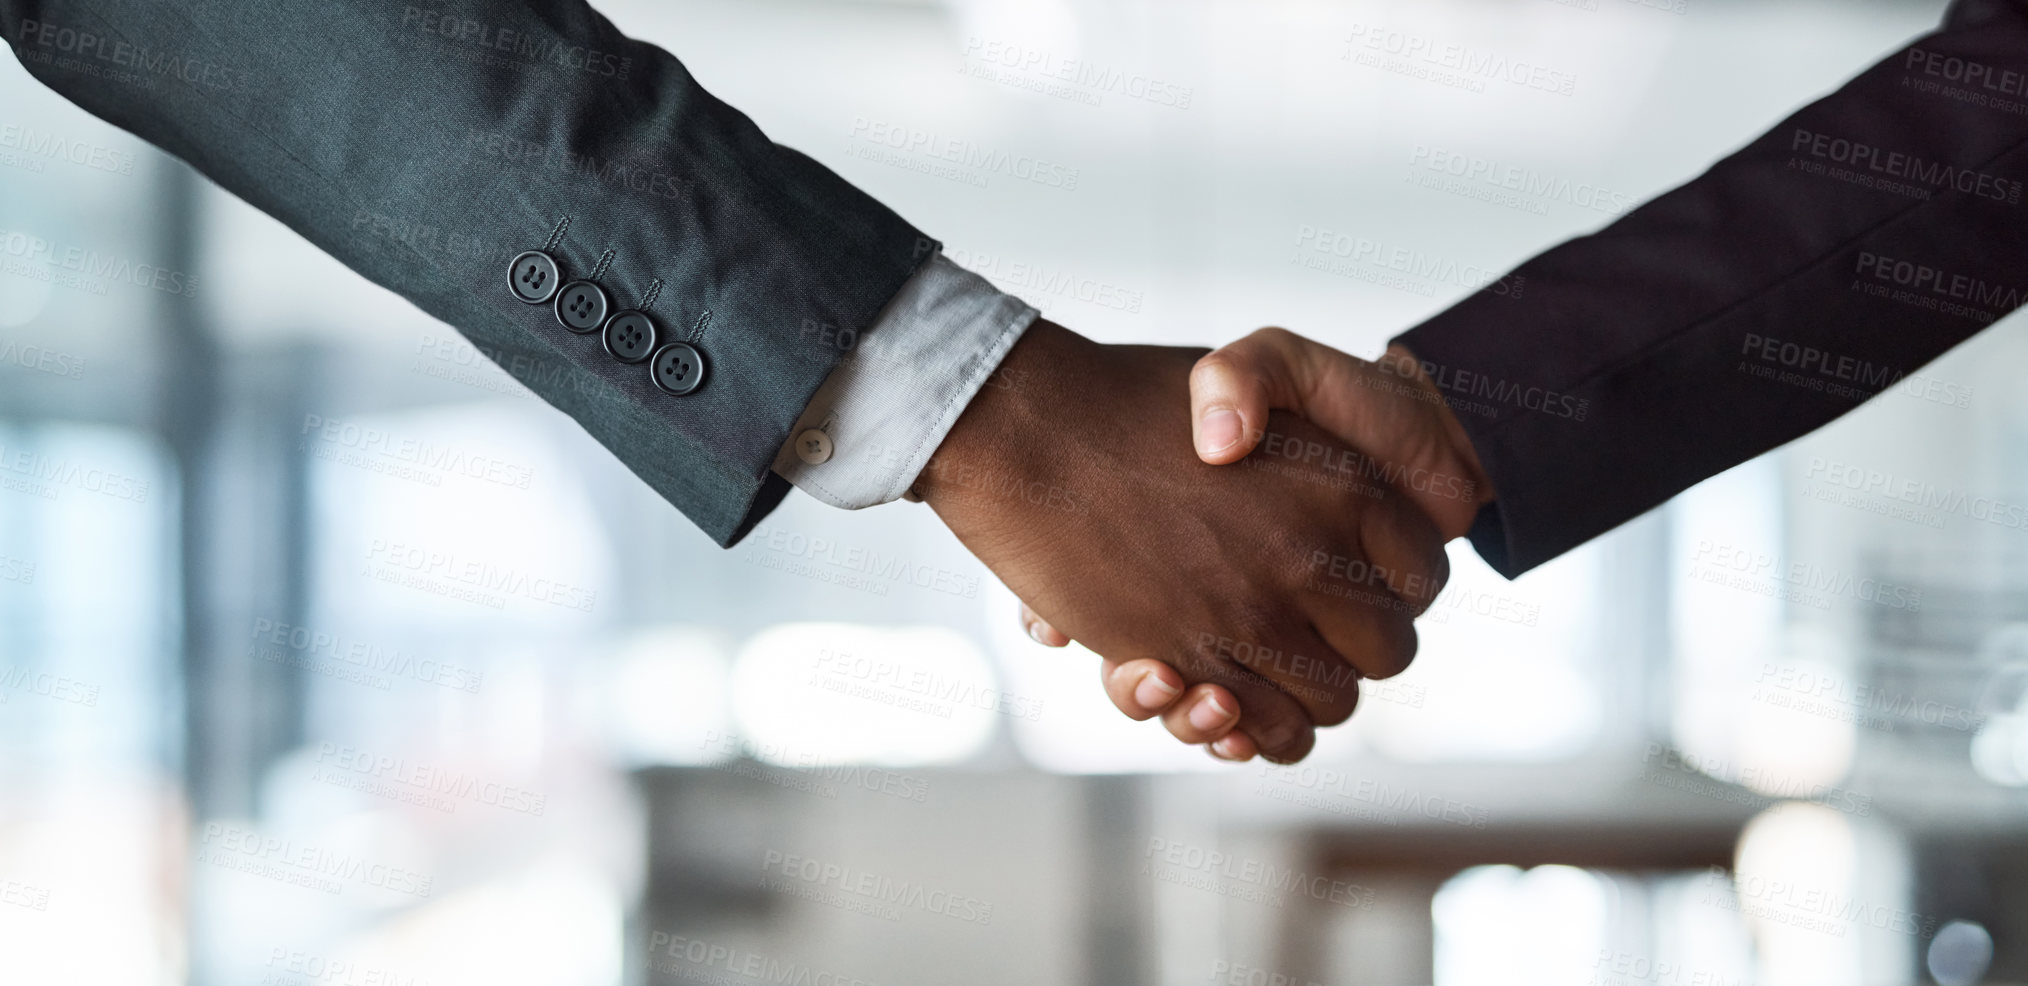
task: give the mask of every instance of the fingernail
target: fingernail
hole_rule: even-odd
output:
[[[1137,686],[1134,694],[1135,700],[1145,708],[1153,710],[1165,707],[1180,694],[1180,689],[1166,682],[1157,674],[1151,673],[1144,676]]]
[[[1211,745],[1210,749],[1214,756],[1223,760],[1242,763],[1244,759],[1236,754],[1237,741],[1234,734],[1229,734]]]
[[[1242,435],[1242,424],[1240,416],[1230,408],[1214,407],[1207,410],[1200,419],[1197,437],[1197,446],[1200,454],[1214,454],[1225,450],[1238,442]]]
[[[1208,695],[1189,712],[1189,720],[1194,727],[1201,730],[1212,730],[1224,725],[1234,717],[1235,713],[1227,709],[1213,695]]]
[[[1256,737],[1257,743],[1265,756],[1267,750],[1279,750],[1294,738],[1296,727],[1289,722],[1280,722],[1269,727]]]
[[[1028,633],[1032,640],[1047,647],[1047,642],[1043,634],[1043,624],[1038,621],[1028,623]]]

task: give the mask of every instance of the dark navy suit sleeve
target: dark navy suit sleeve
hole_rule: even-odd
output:
[[[797,417],[842,355],[822,340],[864,330],[936,246],[901,218],[807,157],[772,142],[746,117],[706,92],[667,51],[629,38],[579,0],[0,0],[0,27],[27,70],[77,105],[167,150],[366,276],[447,322],[579,424],[722,545],[734,542],[787,491],[769,469]],[[666,338],[689,341],[705,358],[704,386],[677,397],[653,386],[648,365],[615,360],[598,336],[568,331],[548,305],[523,304],[508,292],[508,261],[495,253],[445,248],[449,242],[552,249],[567,278],[596,277],[616,309],[646,307]]]
[[[1793,116],[1697,179],[1636,209],[1600,232],[1559,246],[1527,262],[1510,277],[1399,337],[1447,395],[1489,474],[1499,499],[1480,514],[1471,538],[1484,559],[1511,578],[1664,502],[1694,483],[1824,425],[2019,306],[2028,287],[2028,71],[2028,3],[1987,0],[1956,5],[1942,26]]]

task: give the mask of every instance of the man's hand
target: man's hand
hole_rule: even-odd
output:
[[[1302,450],[1303,461],[1263,462],[1264,468],[1213,466],[1192,455],[1191,374],[1201,350],[1097,345],[1052,323],[1037,321],[962,416],[915,485],[918,493],[977,556],[1049,623],[1106,657],[1110,669],[1141,661],[1168,664],[1180,714],[1165,716],[1165,725],[1187,743],[1222,743],[1223,752],[1294,762],[1313,747],[1315,726],[1342,723],[1356,706],[1359,677],[1384,678],[1404,670],[1416,651],[1413,618],[1429,606],[1449,573],[1441,536],[1417,505],[1382,485],[1351,482],[1359,456],[1313,424],[1260,408],[1254,418],[1265,441]],[[1116,701],[1144,683],[1111,676],[1107,684]]]
[[[1269,327],[1257,331],[1203,357],[1192,371],[1190,385],[1195,444],[1202,461],[1217,465],[1239,462],[1260,445],[1272,411],[1294,412],[1367,455],[1375,473],[1400,489],[1432,519],[1446,541],[1467,534],[1481,507],[1494,500],[1494,492],[1465,433],[1444,398],[1406,347],[1394,345],[1377,362],[1366,361],[1280,328]]]
[[[1273,411],[1293,411],[1364,453],[1358,473],[1411,499],[1433,523],[1444,541],[1467,533],[1479,509],[1495,495],[1461,426],[1411,354],[1397,345],[1377,362],[1365,361],[1278,328],[1266,328],[1205,356],[1193,367],[1190,382],[1194,445],[1205,464],[1224,465],[1241,461],[1257,450],[1266,463],[1311,457],[1309,449],[1296,450],[1285,438],[1270,439]],[[1215,685],[1203,685],[1186,695],[1182,675],[1157,659],[1106,660],[1106,690],[1123,713],[1138,720],[1162,714],[1167,720],[1193,721],[1217,717],[1235,701]],[[1047,646],[1065,646],[1071,639],[1025,605],[1021,616],[1031,636]],[[1234,733],[1210,745],[1214,756],[1244,761],[1251,755],[1245,733]]]

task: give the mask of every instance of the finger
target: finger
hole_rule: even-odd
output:
[[[1428,610],[1447,583],[1451,569],[1443,535],[1423,510],[1404,496],[1391,491],[1362,510],[1359,520],[1360,555],[1369,563],[1363,578],[1368,587],[1384,590],[1404,603],[1411,618]]]
[[[1234,730],[1222,738],[1208,745],[1207,749],[1214,758],[1231,762],[1245,762],[1254,758],[1258,752],[1253,740],[1244,731]]]
[[[1190,376],[1194,444],[1201,459],[1210,464],[1225,464],[1244,458],[1265,437],[1270,409],[1281,409],[1303,414],[1317,390],[1320,371],[1330,357],[1349,358],[1338,352],[1284,330],[1270,327],[1259,330],[1200,358]]]
[[[1209,744],[1224,738],[1239,722],[1241,710],[1230,694],[1214,685],[1195,685],[1173,706],[1163,713],[1162,722],[1178,740],[1190,745]]]
[[[1425,516],[1398,495],[1374,504],[1361,514],[1360,545],[1351,559],[1341,564],[1335,561],[1322,573],[1324,591],[1317,594],[1310,612],[1316,631],[1365,678],[1386,679],[1406,671],[1417,652],[1418,638],[1412,621],[1429,607],[1449,576],[1449,564],[1439,535]]]
[[[1346,661],[1349,669],[1362,679],[1382,680],[1398,675],[1409,667],[1417,653],[1418,638],[1413,621],[1403,609],[1385,609],[1360,601],[1343,600],[1324,607],[1315,615],[1315,629]],[[1338,725],[1350,717],[1355,701],[1337,710],[1333,719],[1317,719],[1318,726]],[[1375,596],[1384,597],[1390,606],[1401,607],[1406,604],[1376,591]]]
[[[1108,696],[1121,712],[1135,721],[1143,721],[1169,710],[1184,693],[1187,684],[1175,670],[1163,662],[1149,659],[1120,662],[1103,659],[1101,671],[1104,687]]]
[[[1179,716],[1185,724],[1196,722],[1217,733],[1203,732],[1210,739],[1183,739],[1190,744],[1207,743],[1221,747],[1212,751],[1215,757],[1243,762],[1261,754],[1261,745],[1254,737],[1223,722],[1231,710],[1240,710],[1249,730],[1263,734],[1274,732],[1280,754],[1290,763],[1306,754],[1313,740],[1306,735],[1313,730],[1303,710],[1286,696],[1270,688],[1254,696],[1251,705],[1238,699],[1229,688],[1207,682],[1187,691],[1180,673],[1164,662],[1148,659],[1119,662],[1102,659],[1102,673],[1107,694],[1122,713],[1139,722],[1159,714]]]
[[[1049,647],[1064,647],[1070,643],[1071,639],[1034,613],[1024,602],[1021,606],[1021,617],[1022,623],[1029,636],[1037,643]]]
[[[1222,685],[1237,700],[1242,719],[1240,729],[1250,736],[1260,756],[1290,764],[1306,755],[1314,744],[1314,721],[1305,705],[1270,678],[1247,668],[1215,648],[1202,647],[1180,651],[1171,662],[1187,681]],[[1310,640],[1316,637],[1306,626],[1300,639]],[[1323,647],[1321,642],[1307,646]]]
[[[1237,633],[1200,646],[1190,657],[1197,661],[1215,658],[1232,666],[1235,674],[1260,683],[1301,708],[1304,717],[1313,727],[1335,725],[1348,719],[1357,700],[1358,669],[1328,640],[1314,628],[1314,616],[1310,617],[1311,626],[1300,626],[1301,616],[1296,617],[1300,629],[1280,631],[1273,640],[1256,639]]]
[[[1316,742],[1314,725],[1306,723],[1294,733],[1267,734],[1244,717],[1239,730],[1247,733],[1263,758],[1279,764],[1294,764],[1307,757],[1314,748]]]

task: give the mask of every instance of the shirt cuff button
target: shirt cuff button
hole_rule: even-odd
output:
[[[807,429],[798,435],[795,443],[796,453],[802,462],[809,465],[820,465],[830,460],[833,454],[833,444],[829,434],[817,429]]]

